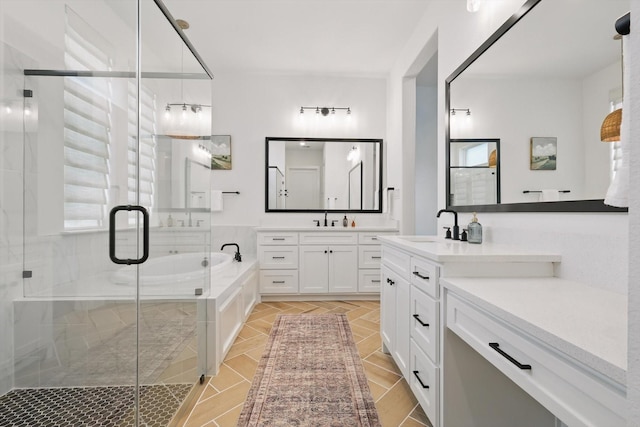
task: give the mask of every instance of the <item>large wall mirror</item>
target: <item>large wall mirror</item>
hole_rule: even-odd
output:
[[[381,213],[382,175],[382,139],[299,138],[291,137],[267,137],[265,163],[266,176],[265,197],[265,212],[321,212],[326,211]]]
[[[626,211],[604,205],[603,200],[612,177],[612,159],[615,153],[614,145],[600,141],[600,127],[604,119],[622,100],[622,74],[621,41],[614,40],[616,20],[630,10],[630,0],[530,0],[446,80],[447,144],[449,149],[453,140],[468,139],[494,139],[500,141],[500,201],[494,204],[457,205],[457,200],[469,200],[455,195],[456,187],[451,181],[451,159],[447,158],[447,207],[463,211]]]

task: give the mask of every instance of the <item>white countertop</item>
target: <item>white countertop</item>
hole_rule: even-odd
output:
[[[378,240],[382,243],[420,255],[437,262],[559,262],[562,258],[558,254],[527,250],[517,246],[494,244],[490,243],[474,244],[433,236],[381,236]]]
[[[256,227],[255,230],[259,232],[283,232],[287,231],[294,232],[396,232],[398,231],[397,227],[381,226],[368,226],[344,227],[340,224],[336,224],[335,226],[326,226],[328,227],[320,226],[264,226]]]
[[[561,352],[579,361],[621,384],[626,385],[627,355],[627,300],[626,296],[579,283],[557,278],[449,278],[441,280],[442,286],[474,303],[497,317],[542,341]]]

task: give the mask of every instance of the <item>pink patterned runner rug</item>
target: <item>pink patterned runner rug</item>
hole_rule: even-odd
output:
[[[341,426],[381,427],[379,419],[358,352],[345,314],[299,314],[295,315],[280,315],[276,318],[239,419],[238,426]]]

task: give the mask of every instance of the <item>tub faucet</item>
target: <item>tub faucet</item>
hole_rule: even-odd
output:
[[[236,243],[226,243],[221,246],[220,250],[222,250],[227,246],[234,246],[236,247],[236,251],[234,257],[234,258],[237,262],[241,262],[242,260],[239,248],[239,245]]]
[[[458,219],[457,212],[453,210],[449,209],[442,209],[437,212],[437,217],[440,217],[441,213],[445,212],[452,213],[454,216],[454,225],[452,228],[453,234],[452,239],[455,240],[460,240],[459,233]]]

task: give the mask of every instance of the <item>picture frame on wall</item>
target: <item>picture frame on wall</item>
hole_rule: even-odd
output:
[[[211,170],[232,170],[231,138],[231,135],[212,135],[211,140],[212,153],[211,162]]]
[[[530,145],[530,170],[556,170],[557,164],[557,137],[532,137]]]

